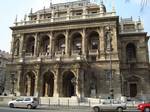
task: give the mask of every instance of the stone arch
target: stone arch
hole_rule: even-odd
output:
[[[55,38],[55,51],[62,52],[66,51],[65,50],[65,35],[62,33],[60,33],[56,35]]]
[[[14,43],[14,55],[17,56],[19,55],[20,41],[19,38],[18,40],[17,38]]]
[[[134,43],[128,43],[126,46],[126,59],[127,61],[131,61],[136,59],[136,47]]]
[[[92,50],[99,49],[99,44],[100,46],[99,39],[99,33],[98,32],[93,30],[94,31],[90,31],[87,36],[87,41],[88,49],[94,49]]]
[[[62,92],[64,97],[69,97],[77,95],[76,94],[76,78],[74,73],[70,71],[65,71],[64,73],[63,71],[62,80],[62,88],[63,88]]]
[[[41,35],[40,42],[40,53],[47,53],[49,49],[49,45],[50,39],[48,35],[43,35],[42,37]]]
[[[54,91],[54,77],[55,79],[53,72],[49,71],[45,72],[42,76],[44,76],[42,78],[43,82],[42,87],[43,90],[41,91],[43,92],[42,95],[43,96],[53,97]]]
[[[70,43],[72,54],[76,54],[77,52],[77,54],[82,53],[81,49],[82,51],[82,34],[79,32],[73,32],[71,35],[71,43]]]
[[[35,91],[35,87],[36,85],[35,86],[36,77],[35,73],[32,71],[28,71],[30,72],[26,72],[24,77],[25,79],[24,83],[25,81],[25,94],[28,96],[34,96]]]
[[[29,53],[33,55],[34,53],[34,49],[35,45],[34,47],[35,43],[35,38],[32,36],[31,36],[27,38],[26,43],[25,49],[26,53]]]

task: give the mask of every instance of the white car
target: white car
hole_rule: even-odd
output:
[[[39,103],[38,102],[38,98],[34,97],[23,97],[19,98],[15,99],[17,100],[13,100],[8,102],[8,106],[11,108],[18,107],[22,107],[30,109],[34,108],[32,109],[35,109],[37,107]]]
[[[118,101],[111,100],[109,101],[104,101],[99,104],[92,105],[92,110],[95,112],[109,111],[122,112],[124,112],[122,111],[126,109],[126,103],[122,103]]]

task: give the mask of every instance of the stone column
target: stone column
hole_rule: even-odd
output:
[[[100,36],[99,39],[99,44],[100,46],[99,45],[100,52],[104,52],[105,48],[105,38],[104,29],[102,28],[100,28],[99,35]]]
[[[58,72],[57,72],[55,77],[54,80],[54,92],[53,96],[55,97],[59,97],[58,88]]]
[[[45,92],[44,96],[47,97],[48,97],[48,83],[46,81],[45,86],[44,90],[45,88]]]
[[[86,50],[85,47],[86,49],[85,44],[85,40],[86,36],[85,38],[86,34],[86,29],[83,29],[82,38],[82,53],[85,57],[86,53]]]
[[[67,10],[67,17],[66,15],[67,18],[65,19],[69,20],[70,18],[70,7],[68,7]]]
[[[68,57],[69,53],[69,47],[70,49],[69,42],[69,30],[66,30],[65,41],[65,53]]]
[[[38,75],[38,73],[36,77],[35,75],[35,85],[34,92],[34,96],[38,96],[39,92],[38,91],[38,86],[39,88],[38,81],[39,80],[38,77],[39,79]]]
[[[54,19],[55,13],[53,8],[51,11],[51,22],[54,22]]]
[[[18,96],[22,95],[23,90],[22,92],[22,89],[23,87],[22,82],[23,84],[22,77],[23,77],[22,74],[23,76],[22,71],[22,66],[20,66],[18,70],[18,74],[17,83],[17,88],[16,95]]]
[[[117,31],[116,27],[113,27],[112,30],[112,48],[115,53],[118,52],[118,48],[117,47],[118,45],[117,40],[118,42],[117,37]]]
[[[81,70],[80,73],[80,78],[81,82],[80,80],[81,85],[80,83],[81,88],[81,92],[80,90],[81,94],[80,92],[81,95],[81,98],[84,98],[85,94],[84,93],[84,70]]]
[[[87,14],[87,7],[85,5],[83,8],[83,19],[85,19]]]
[[[81,65],[77,64],[75,70],[76,68],[76,80],[75,84],[76,88],[76,92],[75,90],[77,96],[80,97],[81,97],[80,88],[80,75],[79,77],[80,73],[80,66]]]
[[[28,75],[27,77],[27,96],[30,96],[31,84],[31,79]]]
[[[43,86],[42,88],[43,82],[42,84],[43,78],[40,73],[41,73],[40,69],[41,65],[39,64],[38,63],[36,70],[37,73],[35,85],[35,96],[42,96],[42,92]]]
[[[11,46],[11,51],[10,51],[12,55],[14,52],[14,42],[15,34],[12,35]]]
[[[36,33],[34,37],[35,38],[34,49],[34,56],[37,56],[37,51],[38,47],[37,49],[38,45],[37,47],[38,41],[38,34]]]
[[[48,34],[49,38],[49,51],[48,51],[50,56],[52,56],[52,32],[51,32]]]
[[[63,91],[63,77],[61,77],[60,79],[59,77],[58,86],[59,89],[58,90],[59,97],[64,97],[63,94],[64,96]]]
[[[24,34],[21,34],[20,36],[20,40],[19,53],[20,57],[22,57],[23,53],[22,55],[23,51],[24,43]]]

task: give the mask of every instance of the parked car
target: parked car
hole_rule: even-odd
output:
[[[101,104],[92,105],[92,110],[95,112],[109,111],[114,111],[117,112],[115,111],[120,112],[124,112],[122,111],[126,109],[126,103],[122,103],[118,101],[110,100],[111,101],[106,101],[99,103]]]
[[[150,112],[150,102],[146,102],[148,103],[142,103],[137,106],[137,108],[143,112]]]
[[[35,109],[37,107],[39,103],[38,102],[38,98],[34,97],[23,97],[19,98],[15,99],[17,100],[13,100],[8,102],[8,106],[11,108],[18,107],[22,107],[30,109],[34,108],[32,109]]]

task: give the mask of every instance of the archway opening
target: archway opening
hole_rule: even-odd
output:
[[[136,83],[132,83],[129,85],[130,87],[129,86],[130,90],[130,97],[136,97],[137,93],[137,84]]]
[[[43,53],[47,53],[49,49],[48,48],[49,44],[49,40],[50,40],[48,36],[46,35],[44,36],[42,36],[40,43],[40,52]]]
[[[95,31],[93,31],[89,34],[88,39],[88,45],[90,46],[88,46],[90,50],[97,50],[99,47],[99,34]]]
[[[48,72],[44,74],[43,79],[43,96],[53,97],[54,89],[54,77],[53,73],[49,72]]]
[[[28,75],[25,76],[25,88],[26,86],[25,91],[25,92],[27,96],[34,96],[35,84],[35,77],[34,73],[30,72],[26,74]]]
[[[77,95],[76,94],[76,89],[75,91],[76,85],[76,79],[73,73],[69,71],[67,72],[65,72],[63,76],[63,96],[65,97],[69,97]]]
[[[74,55],[81,53],[82,55],[82,35],[79,33],[78,32],[74,33],[71,37],[71,48],[72,54],[76,54]]]
[[[33,38],[32,36],[28,38],[26,42],[26,53],[28,54],[29,53],[31,55],[35,54],[34,53],[34,47],[35,41],[34,36]]]

